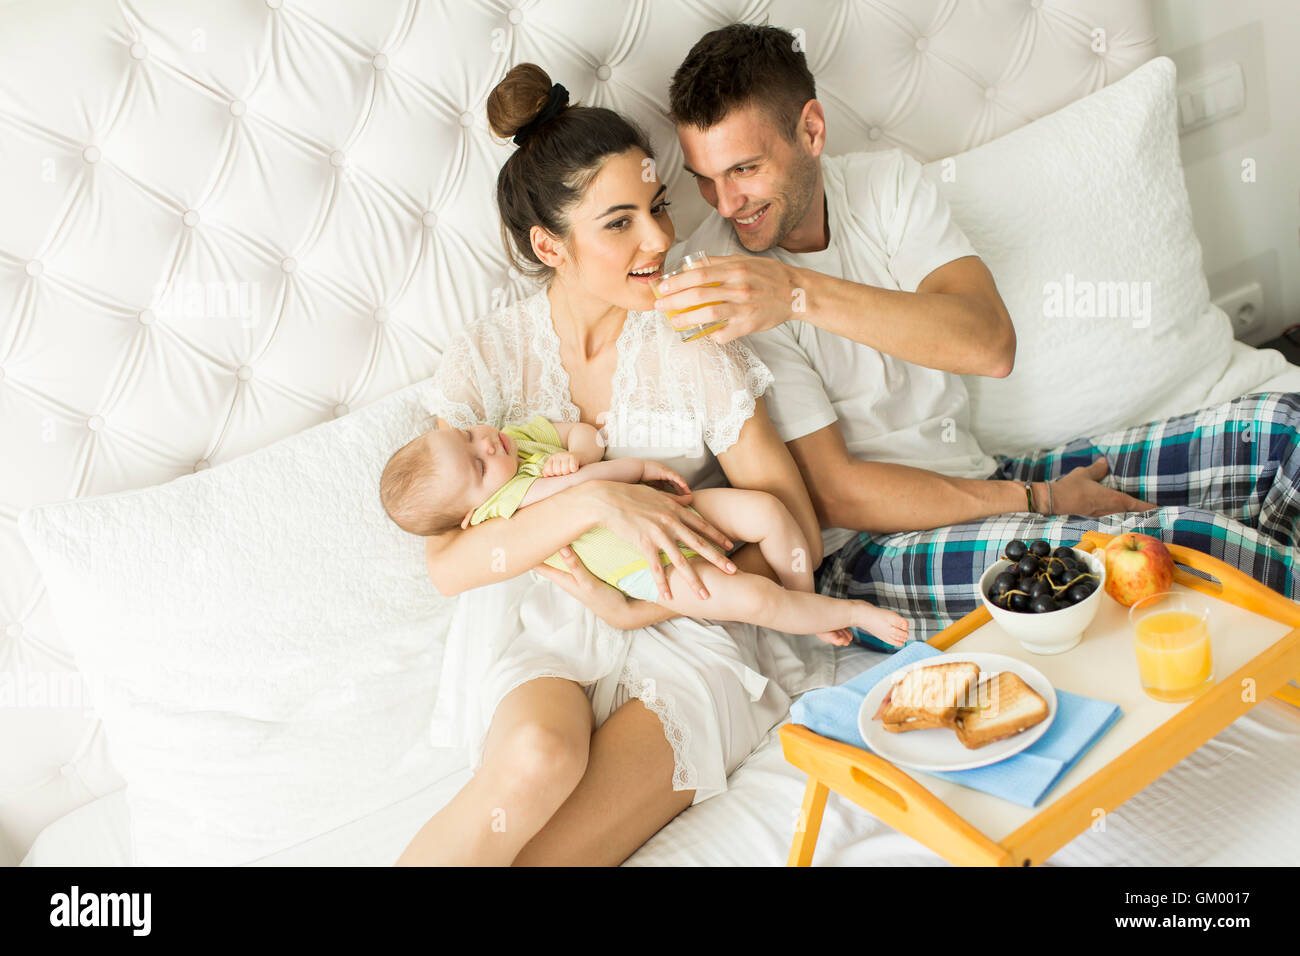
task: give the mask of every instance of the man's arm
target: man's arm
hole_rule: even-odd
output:
[[[836,423],[786,443],[803,476],[822,525],[878,533],[926,530],[1000,514],[1029,511],[1023,485],[1016,481],[956,478],[904,465],[859,460],[849,453]],[[1052,481],[1052,513],[1097,516],[1113,513],[1149,510],[1157,506],[1098,483],[1108,470],[1106,458],[1097,458],[1092,464],[1075,468],[1068,475]],[[1048,498],[1044,481],[1032,483],[1035,510],[1046,514]]]
[[[968,256],[948,262],[929,273],[914,293],[878,288],[799,269],[796,281],[807,283],[806,313],[796,316],[821,328],[911,363],[957,374],[974,374],[1000,378],[1010,374],[1014,364],[1016,340],[1013,324],[987,267],[978,256]]]
[[[709,334],[724,343],[751,333],[770,329],[790,319],[799,319],[913,364],[954,373],[1004,377],[1012,372],[1016,342],[1013,324],[987,268],[977,256],[963,256],[934,269],[919,284],[915,293],[883,289],[821,274],[764,257],[719,256],[707,267],[685,273],[661,285],[669,294],[656,302],[656,309],[677,310],[707,302],[720,303],[669,319],[676,327],[727,320],[727,326]]]

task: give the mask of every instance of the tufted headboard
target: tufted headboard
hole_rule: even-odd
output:
[[[17,528],[16,514],[31,504],[152,485],[224,462],[432,375],[442,348],[460,324],[526,287],[506,266],[492,203],[495,172],[511,148],[493,141],[482,109],[489,90],[512,63],[536,60],[581,101],[626,112],[650,131],[668,180],[679,236],[700,222],[706,207],[679,170],[680,152],[663,112],[670,73],[700,34],[734,19],[771,22],[795,31],[808,55],[828,117],[830,152],[901,147],[926,161],[979,145],[1118,79],[1156,53],[1146,0],[365,0],[128,0],[19,0],[0,8],[0,605],[0,861],[17,862],[46,823],[122,784]]]

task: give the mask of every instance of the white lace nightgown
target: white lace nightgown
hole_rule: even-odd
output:
[[[467,591],[460,597],[448,636],[433,725],[434,745],[464,747],[475,770],[492,716],[501,699],[519,685],[539,677],[564,677],[582,684],[593,704],[597,726],[626,700],[637,698],[660,717],[674,754],[673,789],[694,789],[694,803],[726,790],[726,778],[786,713],[793,694],[832,682],[832,649],[811,635],[791,636],[750,625],[677,618],[637,631],[616,630],[551,582],[530,572],[510,580]],[[610,409],[600,425],[608,459],[631,456],[658,460],[679,472],[693,489],[726,484],[715,456],[732,445],[772,378],[767,368],[741,343],[719,345],[709,338],[683,344],[660,313],[630,311],[619,338]],[[578,422],[545,291],[471,323],[464,338],[446,352],[434,381],[433,410],[455,428],[483,422],[497,428],[541,414],[555,421]]]

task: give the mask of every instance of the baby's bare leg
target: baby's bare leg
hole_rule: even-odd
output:
[[[694,491],[692,506],[733,540],[755,543],[786,589],[802,592],[814,592],[813,569],[810,565],[807,540],[802,530],[789,511],[779,499],[766,492],[747,489],[713,488]]]
[[[847,633],[833,637],[832,632],[851,627],[859,627],[886,641],[900,645],[907,639],[907,621],[893,612],[878,608],[864,601],[833,598],[813,592],[804,592],[784,588],[764,576],[741,571],[731,574],[723,573],[704,558],[690,558],[711,597],[703,600],[688,589],[673,589],[673,599],[657,603],[688,616],[715,620],[747,622],[795,634],[815,633],[829,643],[848,644],[850,639]],[[670,582],[677,571],[670,566],[667,570]]]

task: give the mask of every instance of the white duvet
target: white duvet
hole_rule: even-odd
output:
[[[1300,854],[1300,710],[1272,699],[1258,705],[1107,817],[1106,832],[1086,831],[1051,857],[1048,865],[1137,866],[1294,865]],[[775,731],[730,778],[728,792],[688,809],[643,846],[625,865],[643,866],[706,865],[784,865],[807,778],[784,760]],[[397,803],[300,844],[257,861],[252,865],[390,865],[420,826],[462,786],[469,773],[463,769]],[[87,805],[50,826],[37,840],[23,865],[126,865],[131,861],[128,806],[121,790]],[[933,852],[882,823],[834,793],[828,800],[813,865],[839,866],[924,866],[948,864]],[[841,651],[837,682],[844,682],[883,656],[860,648]]]

